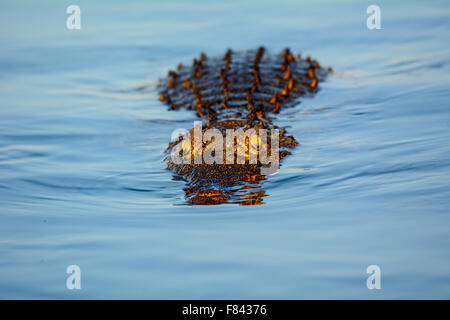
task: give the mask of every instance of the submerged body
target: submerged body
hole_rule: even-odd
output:
[[[175,172],[176,176],[186,181],[187,186],[185,190],[188,201],[193,204],[216,204],[226,202],[237,202],[243,204],[257,204],[262,202],[265,191],[252,192],[265,178],[264,169],[286,156],[298,143],[294,137],[286,135],[286,129],[277,127],[273,122],[273,116],[283,108],[294,106],[298,97],[317,92],[319,81],[323,80],[329,70],[324,70],[317,61],[308,58],[302,59],[300,55],[295,56],[287,49],[279,54],[267,54],[262,47],[256,50],[241,52],[227,51],[223,57],[208,58],[205,54],[194,60],[192,66],[179,65],[176,71],[169,71],[168,77],[160,80],[158,87],[160,99],[174,110],[184,108],[194,110],[205,124],[194,135],[195,127],[187,134],[168,145],[166,160],[168,167]],[[221,139],[220,134],[226,135],[233,129],[245,134],[252,131],[252,135],[237,135],[231,139]],[[192,161],[204,158],[196,156],[212,150],[213,161]],[[180,155],[182,162],[174,160],[174,155]],[[270,157],[272,164],[261,160]],[[216,132],[211,139],[211,131]],[[267,137],[261,135],[267,131]],[[239,159],[240,153],[244,155]]]

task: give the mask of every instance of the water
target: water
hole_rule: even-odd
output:
[[[380,1],[383,30],[366,29],[366,9],[372,2],[213,2],[114,1],[76,1],[82,11],[82,30],[69,31],[65,26],[67,3],[54,1],[25,2],[9,0],[0,5],[0,298],[274,298],[450,298],[450,219],[449,204],[450,188],[449,133],[450,125],[449,54],[450,4],[445,1]],[[224,53],[226,48],[247,49],[263,45],[274,52],[289,46],[293,51],[308,54],[335,70],[315,97],[304,99],[298,107],[281,112],[276,123],[286,127],[302,144],[284,160],[278,173],[264,181],[264,205],[185,206],[182,181],[174,181],[161,159],[174,128],[190,128],[196,116],[187,111],[170,112],[158,100],[154,89],[155,81],[180,62],[188,62],[202,51],[211,55]],[[82,270],[82,290],[66,290],[66,267],[76,263]],[[377,264],[382,270],[382,290],[366,289],[366,266]],[[147,86],[143,91],[134,91],[134,87]]]

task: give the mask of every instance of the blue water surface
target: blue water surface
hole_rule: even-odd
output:
[[[354,298],[359,299],[400,298],[450,298],[450,3],[446,1],[376,1],[381,9],[381,30],[368,30],[366,9],[373,1],[136,1],[1,1],[0,8],[0,298],[56,298],[245,299]],[[302,143],[283,161],[280,170],[264,182],[264,205],[248,206],[229,204],[214,206],[184,206],[184,181],[175,181],[162,160],[173,129],[191,127],[196,116],[188,111],[169,111],[158,99],[154,83],[180,62],[188,63],[202,51],[210,55],[223,54],[227,48],[252,49],[262,45],[274,52],[286,47],[318,59],[322,65],[333,67],[335,73],[322,84],[318,95],[304,99],[296,108],[283,110],[276,120]],[[82,290],[66,289],[66,267],[78,264],[82,273]],[[73,3],[81,7],[81,30],[66,29],[66,7]],[[367,290],[367,266],[379,265],[382,275],[381,290]]]

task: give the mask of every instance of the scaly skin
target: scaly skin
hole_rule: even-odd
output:
[[[168,77],[160,80],[158,86],[160,100],[175,110],[183,108],[194,110],[199,118],[205,123],[202,129],[203,134],[207,129],[216,129],[223,133],[228,129],[256,129],[267,129],[270,137],[270,130],[279,128],[279,160],[290,154],[289,150],[299,144],[294,137],[286,135],[286,130],[273,124],[272,114],[277,114],[283,108],[295,106],[298,98],[307,94],[315,94],[318,90],[318,85],[332,69],[325,70],[314,60],[301,58],[300,54],[295,57],[287,48],[281,54],[266,54],[263,47],[253,51],[235,52],[228,50],[224,56],[209,58],[202,53],[199,59],[194,59],[192,66],[179,65],[176,71],[169,71]],[[231,148],[235,157],[239,148],[246,150],[245,164],[210,163],[175,163],[169,154],[176,148],[194,159],[196,153],[203,153],[211,142],[203,141],[200,148],[195,146],[194,141],[184,141],[181,137],[168,145],[166,161],[169,169],[174,170],[176,178],[186,181],[185,195],[190,204],[218,204],[223,203],[260,204],[265,194],[265,190],[258,190],[265,176],[261,174],[261,168],[268,165],[259,162],[249,163],[249,155],[253,152],[259,157],[261,150],[259,137],[254,141],[237,141]],[[272,155],[270,139],[268,137],[267,154]],[[193,128],[190,132],[193,138]]]

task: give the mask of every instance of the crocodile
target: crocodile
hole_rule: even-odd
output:
[[[281,109],[296,106],[299,97],[318,93],[318,84],[333,70],[321,66],[318,61],[292,52],[288,48],[277,54],[270,53],[263,47],[254,50],[234,51],[229,48],[223,56],[208,57],[204,52],[194,59],[191,65],[179,64],[175,70],[169,70],[167,77],[160,79],[157,86],[160,100],[172,110],[187,109],[194,111],[201,121],[186,133],[173,140],[167,147],[165,160],[168,168],[174,172],[174,178],[186,181],[185,196],[188,204],[205,204],[238,203],[244,205],[262,204],[266,193],[260,187],[266,176],[260,169],[269,167],[267,163],[260,160],[263,150],[265,155],[276,156],[278,161],[290,154],[289,150],[295,148],[299,143],[294,137],[287,134],[286,128],[280,128],[274,124],[275,116]],[[205,139],[208,129],[225,135],[230,129],[246,131],[254,129],[257,134],[229,140],[216,140],[228,151],[224,154],[218,154],[212,162],[192,162],[197,155],[205,152],[218,137]],[[245,157],[238,163],[225,161],[227,156],[236,161],[240,151],[245,151]],[[268,133],[264,145],[259,134],[261,129],[266,129]],[[173,154],[177,154],[184,160],[187,155],[190,161],[174,161]],[[195,140],[195,129],[200,136],[199,144]],[[257,161],[249,159],[253,155]],[[211,154],[216,156],[215,148]]]

